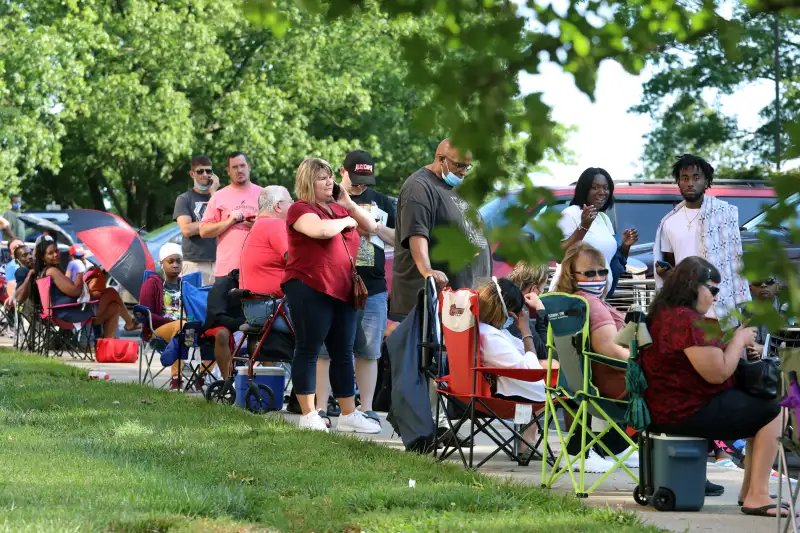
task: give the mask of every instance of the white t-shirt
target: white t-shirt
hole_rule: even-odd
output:
[[[701,224],[699,220],[700,209],[681,209],[666,220],[663,226],[661,234],[661,253],[673,253],[675,260],[675,266],[681,263],[685,258],[695,256],[702,257],[701,248]],[[705,316],[709,318],[716,318],[714,306],[713,305]]]
[[[661,233],[661,252],[674,254],[676,266],[686,257],[701,256],[701,239],[700,230],[701,224],[699,220],[700,209],[681,209],[666,220]],[[692,221],[691,226],[688,221]]]
[[[618,248],[617,241],[615,237],[612,222],[604,212],[598,212],[597,216],[582,240],[599,250],[605,256],[605,268],[610,268],[610,264]],[[566,208],[562,213],[558,225],[563,234],[563,240],[567,240],[581,225],[582,207],[574,205]],[[549,290],[554,291],[560,276],[561,268],[560,263],[556,269]],[[607,281],[607,289],[610,289],[613,279],[610,272]]]
[[[508,369],[543,369],[536,354],[532,352],[525,352],[523,342],[515,337],[507,330],[500,330],[484,323],[480,323],[480,341],[483,364],[488,367]],[[503,377],[498,377],[496,392],[504,396],[519,396],[535,402],[541,402],[545,401],[544,381],[530,382]]]

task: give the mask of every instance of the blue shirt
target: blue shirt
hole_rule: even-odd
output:
[[[19,266],[16,260],[12,260],[6,265],[5,270],[5,278],[7,283],[15,279],[15,273]]]

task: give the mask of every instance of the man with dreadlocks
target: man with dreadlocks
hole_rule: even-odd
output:
[[[679,157],[672,170],[672,174],[684,199],[660,223],[654,243],[654,261],[663,263],[656,266],[656,281],[659,289],[669,271],[687,257],[698,256],[706,259],[719,269],[722,278],[716,303],[708,312],[707,317],[718,319],[725,329],[734,325],[729,319],[726,325],[726,319],[734,309],[751,300],[748,283],[740,274],[742,250],[737,208],[715,197],[705,195],[705,191],[712,185],[714,168],[702,158],[691,154],[685,154]]]

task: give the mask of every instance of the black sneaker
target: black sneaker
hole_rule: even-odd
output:
[[[297,414],[302,414],[302,410],[296,397],[294,394],[288,396],[286,408],[285,408],[288,413]]]
[[[705,483],[705,496],[713,497],[720,496],[724,494],[724,486],[712,483],[707,479]]]
[[[328,400],[327,409],[327,416],[332,417],[337,417],[341,415],[341,410],[336,399],[331,395]]]

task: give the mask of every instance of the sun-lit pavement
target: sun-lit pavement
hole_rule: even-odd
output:
[[[639,513],[642,519],[668,531],[750,533],[777,531],[776,519],[750,517],[742,514],[737,504],[738,489],[742,478],[742,471],[720,468],[709,464],[708,479],[725,487],[725,493],[722,497],[707,498],[703,509],[696,513],[660,513],[651,508],[640,507],[633,501],[632,494],[634,483],[624,472],[615,473],[603,483],[602,489],[592,494],[584,503],[591,505],[622,507]],[[510,479],[539,487],[541,483],[541,462],[533,462],[527,467],[521,467],[504,457],[496,456],[480,469],[483,473]],[[139,382],[139,364],[102,364],[65,358],[63,362],[89,370],[101,370],[109,374],[111,379],[120,382]],[[384,419],[382,423],[383,431],[379,434],[364,437],[386,446],[402,449],[402,442]],[[492,451],[488,439],[479,437],[475,450],[477,461]],[[556,484],[553,490],[563,492],[571,492],[569,476],[565,475]],[[169,371],[165,370],[156,381],[157,385],[164,385],[169,377]],[[587,483],[592,484],[598,477],[588,474]],[[157,373],[162,367],[157,360],[152,369]],[[288,420],[296,420],[297,415],[283,413]],[[0,346],[9,346],[8,340],[2,339]],[[203,401],[199,394],[193,394],[199,401]],[[777,491],[777,484],[773,482],[772,490]],[[337,418],[332,418],[334,429]],[[454,459],[459,460],[456,453]]]

